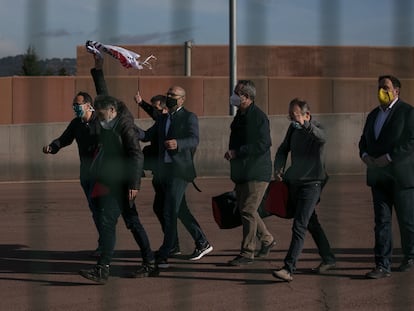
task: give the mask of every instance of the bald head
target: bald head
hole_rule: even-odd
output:
[[[185,91],[182,87],[178,86],[173,86],[168,89],[167,93],[167,97],[166,104],[168,108],[170,113],[175,111],[184,104],[186,95]]]

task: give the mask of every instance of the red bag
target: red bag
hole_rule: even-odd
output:
[[[273,215],[283,218],[289,219],[294,217],[295,210],[293,206],[289,202],[289,194],[288,187],[283,181],[279,181],[273,180],[269,184],[267,191],[265,203],[265,211]]]

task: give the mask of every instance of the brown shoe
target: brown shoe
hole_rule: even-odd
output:
[[[290,272],[283,268],[282,269],[273,271],[272,274],[274,277],[280,279],[284,281],[289,282],[293,280],[293,278]]]

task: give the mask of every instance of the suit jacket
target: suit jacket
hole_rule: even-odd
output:
[[[379,112],[379,107],[372,110],[367,117],[365,125],[359,143],[359,153],[361,158],[364,153],[375,158],[388,153],[393,161],[384,168],[372,167],[367,167],[367,184],[370,186],[375,186],[393,181],[400,187],[405,188],[414,187],[414,110],[412,106],[398,99],[391,109],[390,113],[385,121],[377,139],[376,140],[374,131],[375,121]]]
[[[158,168],[160,172],[164,165],[164,159],[165,153],[164,140],[176,139],[178,147],[176,150],[167,150],[172,160],[172,171],[167,174],[192,182],[196,176],[196,173],[193,160],[193,157],[199,142],[199,129],[197,116],[183,107],[173,114],[168,133],[166,135],[166,125],[169,114],[161,114],[157,119],[154,125],[146,131],[144,141],[152,141],[156,140],[158,143]]]

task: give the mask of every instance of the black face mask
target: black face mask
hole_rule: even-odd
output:
[[[167,109],[168,107],[169,109],[174,107],[178,104],[177,99],[175,99],[171,97],[167,97],[166,102]]]

